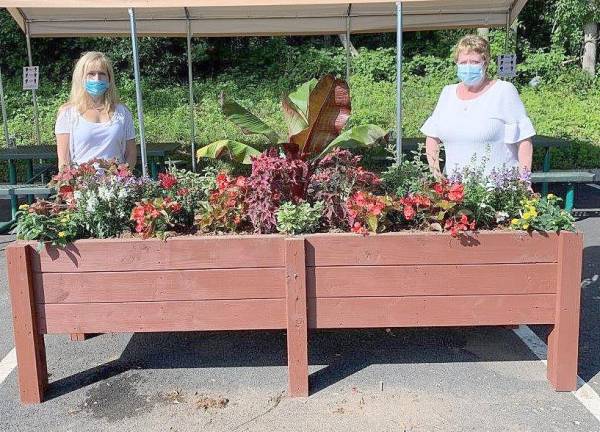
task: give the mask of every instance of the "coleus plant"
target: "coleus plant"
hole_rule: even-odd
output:
[[[314,79],[301,85],[293,92],[282,99],[282,110],[288,129],[288,136],[282,137],[267,124],[235,101],[221,99],[222,110],[226,117],[240,127],[244,134],[258,134],[267,137],[270,147],[280,147],[288,158],[309,161],[320,158],[336,148],[354,148],[372,145],[386,136],[387,132],[379,126],[370,124],[358,126],[344,130],[351,114],[351,104],[349,88],[346,82],[331,75],[326,75],[318,81]],[[225,139],[217,141],[199,149],[197,153],[197,158],[216,158],[227,155],[235,161],[249,165],[253,158],[260,154],[261,150],[239,141]]]

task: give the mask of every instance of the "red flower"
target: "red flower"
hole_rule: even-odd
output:
[[[424,207],[428,207],[431,205],[431,201],[427,196],[421,195],[415,195],[413,199],[415,204],[418,206]]]
[[[170,189],[176,185],[177,184],[177,180],[175,176],[171,174],[167,173],[159,173],[159,179],[161,187],[165,189]]]
[[[443,195],[444,189],[444,187],[442,183],[435,183],[433,187],[433,190],[439,195]]]
[[[59,196],[65,200],[69,199],[73,197],[74,190],[73,186],[69,185],[64,185],[59,188]]]
[[[180,196],[187,196],[189,193],[189,189],[187,188],[181,188],[177,191],[177,195]]]
[[[411,205],[404,205],[403,212],[404,216],[406,220],[412,220],[416,216],[416,212],[413,206]]]
[[[448,194],[448,198],[450,201],[457,202],[461,201],[464,197],[464,187],[462,184],[458,183],[454,183],[450,188]]]

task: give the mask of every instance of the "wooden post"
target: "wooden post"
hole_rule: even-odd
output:
[[[558,275],[555,320],[554,327],[548,339],[547,377],[556,391],[573,391],[577,387],[578,349],[580,310],[580,289],[582,265],[582,235],[564,232],[559,234]]]
[[[308,397],[308,351],[307,328],[307,310],[306,277],[305,242],[303,238],[291,238],[286,240],[286,281],[287,303],[287,341],[288,359],[289,391],[290,397]]]
[[[19,385],[21,402],[25,404],[39,403],[43,401],[44,393],[48,383],[48,378],[44,339],[43,335],[38,332],[29,253],[32,246],[22,245],[10,245],[6,250],[8,266],[8,278],[11,297],[15,344],[17,356]]]

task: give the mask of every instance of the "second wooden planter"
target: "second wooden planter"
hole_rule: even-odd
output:
[[[457,238],[445,234],[423,233],[397,233],[362,237],[350,234],[327,234],[298,237],[268,236],[184,237],[166,240],[80,240],[63,249],[46,246],[40,253],[33,242],[16,242],[7,247],[7,254],[21,400],[25,403],[41,403],[48,382],[43,334],[225,330],[287,329],[290,396],[308,396],[308,329],[343,328],[549,324],[554,326],[549,339],[548,378],[556,390],[573,390],[576,386],[582,241],[580,233],[528,234],[521,232],[483,232]]]

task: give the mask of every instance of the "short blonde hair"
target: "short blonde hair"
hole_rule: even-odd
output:
[[[486,39],[480,36],[474,35],[467,35],[460,39],[455,48],[453,56],[456,63],[460,54],[463,53],[473,52],[482,56],[486,68],[489,66],[491,58],[490,44]]]
[[[93,69],[105,71],[109,82],[109,87],[103,96],[105,109],[108,112],[114,110],[119,101],[119,95],[115,84],[113,68],[110,59],[103,53],[94,51],[84,53],[77,62],[74,69],[71,88],[70,97],[68,104],[77,108],[79,112],[83,113],[92,106],[92,99],[85,89],[85,81],[88,72]]]

